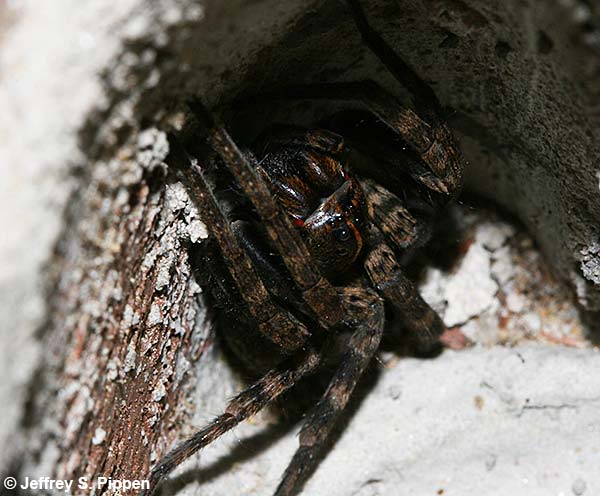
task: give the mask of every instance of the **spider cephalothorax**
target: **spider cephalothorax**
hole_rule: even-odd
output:
[[[346,0],[364,41],[393,75],[413,94],[414,110],[399,103],[394,96],[373,82],[347,83],[301,86],[270,94],[268,98],[336,99],[355,103],[356,110],[371,115],[387,132],[365,130],[350,136],[351,146],[345,146],[344,129],[358,126],[336,125],[332,115],[330,131],[284,126],[270,131],[249,149],[240,149],[222,125],[194,98],[189,104],[190,112],[201,126],[217,159],[215,165],[241,189],[245,198],[241,208],[225,210],[205,176],[209,158],[196,159],[187,153],[188,146],[172,135],[169,165],[184,172],[191,191],[213,239],[206,245],[206,271],[211,282],[211,291],[229,322],[222,336],[246,366],[265,375],[230,402],[221,416],[169,453],[152,469],[150,493],[162,478],[185,459],[267,405],[305,376],[336,363],[335,371],[322,398],[307,415],[300,436],[300,445],[275,493],[280,496],[296,494],[316,466],[319,453],[355,387],[378,348],[384,329],[386,307],[401,317],[403,331],[419,349],[428,349],[440,343],[455,345],[439,316],[421,297],[414,285],[404,274],[400,261],[407,250],[426,241],[428,230],[423,228],[427,215],[457,195],[462,183],[462,166],[459,153],[434,93],[369,26],[357,0]],[[353,149],[376,157],[370,165],[351,158]]]
[[[365,243],[367,218],[365,195],[357,178],[351,176],[343,163],[344,149],[342,137],[326,130],[312,130],[303,132],[298,129],[288,129],[289,140],[272,149],[267,148],[256,170],[269,186],[271,192],[288,213],[306,241],[311,254],[325,275],[333,275],[349,267],[356,259]],[[291,139],[304,133],[304,142]]]

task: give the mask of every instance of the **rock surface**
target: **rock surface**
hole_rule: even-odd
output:
[[[595,468],[600,461],[600,453],[594,440],[600,428],[597,412],[600,405],[600,386],[595,378],[600,371],[600,357],[596,350],[580,350],[530,344],[511,348],[477,348],[460,352],[447,352],[434,360],[405,359],[385,366],[375,386],[360,405],[333,449],[306,486],[305,494],[338,496],[357,495],[365,496],[405,494],[426,495],[446,494],[527,495],[547,495],[596,494],[600,487],[600,479]],[[179,490],[181,495],[210,494],[241,494],[266,496],[272,493],[287,463],[297,446],[297,427],[286,433],[258,420],[241,427],[182,468],[166,488]],[[203,386],[202,399],[212,398],[204,412],[219,412],[218,397],[223,402],[232,392],[216,381]],[[193,422],[199,426],[210,417],[199,413]],[[221,368],[217,375],[222,378],[227,372]]]
[[[66,397],[52,398],[53,387],[65,394],[82,393],[72,374],[58,380],[42,366],[57,363],[78,347],[64,335],[78,320],[53,321],[58,281],[77,282],[77,272],[62,259],[61,239],[73,240],[67,259],[104,270],[108,267],[95,248],[109,252],[103,214],[127,203],[121,188],[135,187],[144,175],[159,167],[166,151],[155,148],[167,123],[181,123],[180,102],[189,94],[202,94],[210,104],[227,103],[234,96],[292,82],[376,78],[384,85],[398,90],[376,61],[362,48],[341,2],[264,1],[259,2],[123,1],[119,2],[63,0],[49,4],[14,0],[0,3],[0,212],[0,378],[0,473],[51,475],[64,447],[57,411]],[[433,296],[449,324],[461,325],[472,339],[487,346],[426,360],[387,358],[379,379],[358,408],[343,435],[307,486],[307,494],[524,494],[594,494],[600,491],[597,444],[599,355],[582,339],[581,326],[568,297],[557,292],[547,301],[531,299],[521,284],[523,276],[506,245],[505,223],[493,223],[479,233],[455,275],[435,274]],[[583,2],[506,2],[492,9],[484,0],[437,0],[429,6],[408,0],[401,5],[384,0],[370,3],[369,15],[374,25],[415,67],[453,111],[451,124],[463,140],[470,187],[514,212],[533,235],[556,273],[572,282],[584,307],[598,311],[599,132],[596,12],[588,13]],[[173,486],[191,494],[269,494],[296,444],[295,430],[238,442],[265,430],[269,415],[243,427],[203,453],[199,467],[178,477]],[[173,375],[198,380],[178,409],[186,413],[176,425],[165,423],[161,447],[221,411],[226,398],[241,386],[216,352],[205,352],[192,369],[174,368]],[[166,218],[183,209],[186,213],[173,228],[179,238],[199,243],[207,233],[177,185],[171,186],[163,212]],[[90,446],[102,451],[112,437],[106,427],[84,422],[89,400],[83,399],[78,416],[73,413],[66,425],[88,428]],[[125,344],[117,373],[127,378],[142,354]],[[191,316],[167,322],[174,337],[186,334]],[[167,260],[157,271],[156,292],[164,289],[172,262]],[[325,107],[302,109],[307,120],[331,109]],[[153,306],[147,323],[161,324],[160,308]],[[101,319],[106,308],[75,308]],[[173,391],[157,388],[151,396],[157,403]],[[239,121],[265,122],[267,110]],[[476,299],[462,298],[471,284],[478,286]],[[50,357],[47,342],[66,343]],[[76,215],[95,211],[97,225]],[[45,417],[34,406],[36,399],[48,410]],[[202,490],[190,481],[203,479]],[[514,349],[495,345],[510,342]]]

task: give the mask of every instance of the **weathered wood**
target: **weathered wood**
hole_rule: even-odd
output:
[[[140,478],[180,433],[196,406],[186,400],[187,388],[202,376],[189,373],[210,339],[198,298],[186,247],[205,236],[198,216],[179,184],[164,190],[162,162],[167,151],[162,133],[140,131],[149,121],[158,128],[181,125],[180,103],[191,94],[204,96],[210,104],[225,103],[241,95],[290,83],[373,78],[394,91],[399,90],[361,44],[341,1],[204,2],[204,16],[190,10],[158,35],[151,27],[165,16],[140,0],[138,16],[148,22],[146,28],[128,37],[117,57],[102,69],[106,103],[89,111],[86,125],[76,130],[85,157],[73,179],[77,186],[64,218],[62,236],[50,261],[47,317],[40,340],[47,351],[33,380],[22,427],[27,453],[14,462],[14,466],[54,467],[56,476],[67,478],[105,475],[115,478]],[[511,210],[528,226],[559,274],[577,288],[582,304],[591,311],[600,310],[598,231],[600,200],[598,193],[599,129],[598,54],[573,12],[558,2],[490,2],[486,0],[386,1],[369,2],[369,17],[375,27],[432,86],[442,103],[451,109],[451,124],[462,138],[471,188]],[[280,104],[237,116],[233,127],[253,129],[275,115],[285,118],[296,111],[307,122],[332,110],[326,105],[284,107]],[[598,20],[595,6],[588,22]],[[37,111],[32,97],[30,113]]]

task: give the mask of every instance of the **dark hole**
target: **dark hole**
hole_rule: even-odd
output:
[[[459,37],[453,33],[448,31],[446,34],[445,38],[438,44],[439,48],[454,48],[458,46],[459,42]]]
[[[539,53],[544,55],[550,53],[554,47],[554,43],[550,37],[543,31],[539,29],[538,34],[537,45],[537,49]]]
[[[507,42],[499,40],[496,44],[495,48],[495,52],[498,57],[502,59],[506,59],[507,55],[512,51],[512,48]]]

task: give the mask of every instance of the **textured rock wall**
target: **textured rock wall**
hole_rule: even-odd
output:
[[[0,247],[3,263],[0,272],[1,405],[0,441],[9,448],[0,455],[0,472],[39,474],[131,470],[141,473],[176,435],[196,403],[182,401],[193,378],[201,378],[207,364],[201,358],[207,328],[201,322],[192,333],[193,320],[202,321],[202,309],[183,247],[203,238],[200,218],[176,183],[165,194],[161,189],[164,128],[182,123],[181,102],[186,96],[200,94],[211,104],[227,104],[240,94],[261,91],[288,83],[374,78],[402,96],[403,92],[361,44],[342,1],[173,1],[80,2],[65,0],[49,5],[15,1],[0,5],[0,133],[5,137],[0,148],[0,214],[5,235]],[[536,238],[556,272],[574,284],[583,305],[598,310],[598,216],[600,208],[598,156],[598,78],[594,10],[587,16],[583,3],[528,1],[492,3],[481,0],[381,1],[367,2],[370,21],[433,88],[450,111],[450,122],[461,139],[468,165],[468,186],[514,212]],[[336,105],[278,106],[239,115],[240,123],[262,125],[273,115],[307,120],[335,109]],[[136,439],[129,465],[118,468],[108,448],[123,449],[131,425],[146,421],[157,416]],[[106,406],[116,404],[127,414],[114,416]],[[142,313],[126,311],[132,301]]]

